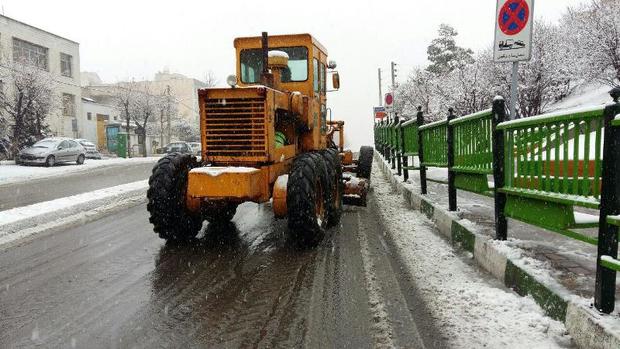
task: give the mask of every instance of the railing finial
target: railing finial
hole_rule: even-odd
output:
[[[618,103],[620,98],[620,86],[617,86],[610,90],[609,93],[615,103]]]

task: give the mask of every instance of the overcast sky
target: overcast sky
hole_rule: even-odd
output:
[[[154,1],[116,0],[90,1],[0,0],[5,15],[70,39],[80,43],[80,62],[82,70],[97,72],[104,81],[111,82],[133,78],[152,78],[156,72],[168,67],[171,71],[202,79],[207,71],[212,70],[222,85],[227,75],[235,73],[233,39],[238,36],[253,36],[267,30],[270,34],[311,33],[327,48],[330,59],[336,60],[341,77],[341,90],[328,95],[328,103],[333,111],[334,118],[346,120],[348,128],[348,139],[353,147],[372,142],[372,106],[378,104],[377,67],[384,69],[384,88],[389,82],[389,61],[400,63],[398,80],[405,79],[410,67],[426,64],[426,47],[436,35],[440,23],[448,23],[459,31],[458,45],[476,49],[490,46],[493,40],[495,0],[336,1],[242,1],[238,0],[218,1]],[[534,13],[536,18],[556,21],[568,5],[579,4],[585,0],[536,0]]]

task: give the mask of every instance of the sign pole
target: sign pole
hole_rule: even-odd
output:
[[[519,62],[515,60],[512,65],[512,77],[510,93],[511,93],[510,104],[509,108],[510,112],[509,117],[513,120],[517,118],[516,111],[516,102],[518,98],[518,70]]]
[[[381,68],[378,68],[378,77],[379,95],[379,106],[382,106],[383,104],[382,84],[381,77]]]

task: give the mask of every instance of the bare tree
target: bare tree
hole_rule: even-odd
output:
[[[0,112],[5,120],[10,124],[11,153],[15,154],[22,147],[33,143],[44,136],[48,130],[47,117],[53,108],[57,105],[59,97],[54,92],[56,83],[49,73],[26,61],[16,62],[5,58],[0,74],[0,78],[2,82],[0,94]]]
[[[160,109],[161,100],[158,95],[152,93],[151,88],[148,83],[146,83],[141,85],[136,95],[135,104],[135,112],[130,115],[137,128],[136,132],[139,136],[139,143],[143,156],[147,157],[146,146],[147,125],[154,117]]]
[[[114,97],[116,104],[120,111],[120,117],[126,122],[127,142],[127,156],[131,157],[130,125],[135,109],[137,94],[137,85],[134,80],[133,80],[128,83],[118,84],[115,89]]]
[[[216,76],[211,69],[209,71],[205,73],[204,82],[207,87],[215,87],[219,82],[219,81]]]

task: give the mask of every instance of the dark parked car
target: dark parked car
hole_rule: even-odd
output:
[[[84,148],[79,143],[72,139],[64,138],[46,138],[36,143],[30,147],[23,149],[18,155],[16,162],[20,164],[41,164],[50,167],[58,163],[69,162],[75,162],[79,165],[83,164],[86,157]]]
[[[195,154],[195,151],[190,144],[191,143],[185,142],[174,142],[167,144],[165,147],[161,148],[161,153],[172,153],[176,152],[180,153]]]

